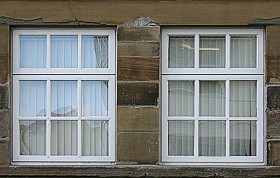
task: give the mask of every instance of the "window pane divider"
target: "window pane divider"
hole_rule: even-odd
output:
[[[226,46],[225,51],[226,49],[225,54],[226,52],[225,67],[226,69],[230,69],[230,35],[228,34],[226,34]]]
[[[194,60],[195,64],[194,67],[195,69],[199,68],[199,35],[197,34],[195,34],[195,38],[194,45],[195,51],[193,52],[195,52],[194,56]]]
[[[78,137],[77,139],[78,147],[77,145],[78,149],[77,147],[78,151],[77,149],[78,153],[77,156],[80,157],[81,157],[82,143],[82,130],[81,121],[82,105],[82,90],[81,86],[82,88],[81,80],[78,80],[77,89],[77,98],[78,96],[77,101],[78,103],[77,104],[78,110],[77,108],[78,112],[78,121],[77,126],[78,128],[77,133],[78,131],[77,136]],[[81,60],[78,60],[78,64],[79,62]],[[79,37],[80,39],[80,34]],[[78,56],[80,56],[79,54]]]
[[[198,157],[198,148],[199,150],[198,143],[198,126],[199,110],[199,80],[195,80],[194,84],[195,84],[194,101],[194,115],[195,119],[194,123],[195,121],[194,128],[194,156],[197,157]]]
[[[78,36],[78,69],[81,69],[82,67],[82,39],[80,38],[82,38],[80,33]]]
[[[50,34],[48,34],[47,37],[47,46],[46,52],[47,54],[46,61],[47,65],[46,63],[46,68],[49,69],[51,68],[51,41]]]
[[[50,120],[51,112],[51,85],[50,80],[47,80],[47,92],[46,90],[47,98],[46,96],[47,100],[46,117],[47,117],[46,124],[46,156],[49,158],[51,154],[51,124]]]

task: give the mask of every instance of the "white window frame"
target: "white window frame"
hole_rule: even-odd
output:
[[[115,53],[115,30],[101,29],[96,30],[90,29],[85,30],[67,29],[54,29],[50,30],[30,29],[13,30],[13,112],[13,165],[26,165],[51,164],[60,165],[87,165],[91,164],[96,165],[106,165],[115,163],[115,141],[116,123],[115,119],[116,115],[116,81],[115,68],[116,64]],[[69,80],[73,81],[77,81],[77,95],[78,117],[63,117],[63,121],[73,120],[77,121],[77,144],[77,156],[53,156],[50,154],[51,132],[51,120],[58,120],[60,117],[51,117],[51,80],[58,81],[65,81]],[[19,116],[19,82],[24,80],[31,81],[46,81],[47,102],[47,111],[46,116],[40,117],[41,116],[27,117]],[[43,118],[42,120],[46,121],[46,155],[42,156],[32,155],[20,155],[20,145],[19,120],[33,120]],[[98,121],[103,120],[108,121],[108,156],[82,156],[82,149],[81,122],[84,120]],[[82,104],[81,97],[82,93],[81,84],[82,80],[89,81],[108,81],[108,116],[96,116],[82,117]],[[55,68],[57,69],[50,68],[50,35],[78,35],[78,68]],[[47,68],[19,68],[19,35],[43,35],[47,35]],[[97,35],[108,36],[108,46],[109,54],[108,68],[91,68],[83,69],[81,66],[81,35]]]
[[[162,164],[173,165],[264,165],[264,93],[263,70],[263,50],[263,29],[191,29],[162,29],[162,74],[161,78],[162,88],[162,109],[161,113],[162,117],[162,142],[161,146],[162,154]],[[229,81],[233,81],[236,80],[253,80],[257,81],[257,117],[229,117],[229,105],[230,85]],[[213,157],[209,156],[198,156],[198,120],[222,120],[226,121],[226,156]],[[229,135],[229,120],[255,120],[257,123],[257,137],[256,156],[229,156]],[[211,117],[199,116],[199,80],[206,81],[225,81],[226,90],[225,107],[225,117]],[[168,122],[173,120],[194,120],[194,156],[168,156]],[[230,43],[229,39],[231,34],[248,34],[257,36],[257,64],[256,68],[242,68],[238,69],[229,67],[229,57]],[[168,116],[168,80],[174,81],[179,80],[194,81],[194,117],[182,116]],[[199,44],[199,40],[198,35],[209,35],[207,34],[220,35],[226,35],[226,68],[199,68],[199,52],[198,48]],[[195,63],[194,68],[168,68],[169,36],[175,36],[195,36]]]

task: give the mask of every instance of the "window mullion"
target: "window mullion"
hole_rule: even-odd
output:
[[[78,101],[78,157],[81,157],[81,151],[82,145],[81,147],[82,141],[81,141],[82,139],[82,134],[81,125],[81,121],[82,105],[82,98],[81,100],[82,95],[81,82],[81,80],[78,80],[78,86],[77,90],[78,94],[78,99],[77,97]]]
[[[199,68],[199,35],[197,34],[195,34],[195,42],[194,46],[195,50],[195,68]]]
[[[229,118],[229,112],[230,96],[230,81],[228,80],[226,80],[226,113],[225,111],[226,117],[226,157],[229,157],[230,139],[230,133]]]
[[[47,37],[47,52],[46,50],[47,56],[47,62],[46,60],[47,63],[46,68],[49,69],[51,68],[51,43],[50,34],[48,34]]]
[[[47,108],[46,117],[47,115],[46,124],[46,128],[47,126],[46,131],[46,156],[49,157],[50,157],[51,151],[50,152],[51,146],[51,125],[50,121],[51,113],[51,85],[50,80],[47,80]]]
[[[230,36],[228,33],[226,36],[226,67],[225,65],[226,69],[230,69]]]
[[[78,37],[78,69],[81,69],[82,67],[82,43],[81,34],[79,34]]]
[[[194,128],[194,156],[197,157],[198,157],[198,148],[199,150],[198,143],[198,137],[199,139],[198,132],[198,126],[199,110],[199,80],[195,80],[195,90],[194,109],[195,109],[194,112],[195,121]]]

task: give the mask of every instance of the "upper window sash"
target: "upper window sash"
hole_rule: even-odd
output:
[[[115,74],[116,69],[115,60],[116,56],[115,43],[115,30],[95,30],[91,29],[75,30],[47,29],[37,30],[13,30],[13,74]],[[40,65],[38,68],[29,66],[21,67],[20,63],[21,53],[21,37],[32,37],[32,36],[45,38],[40,47],[40,53],[45,53],[44,60],[44,64]],[[83,42],[86,37],[92,37],[93,40],[89,39],[89,47],[88,51],[95,52],[94,48],[95,42],[96,37],[105,37],[106,41],[102,43],[107,43],[103,47],[106,51],[102,49],[100,50],[107,53],[107,64],[102,67],[95,67],[90,64],[86,67],[83,63],[83,57],[85,49],[85,42],[83,45]],[[71,49],[72,53],[63,54],[65,59],[69,57],[65,55],[75,56],[74,62],[70,62],[72,66],[61,67],[61,65],[54,66],[52,63],[52,49],[55,53],[54,49],[57,49],[57,54],[62,53]],[[54,46],[54,43],[58,40],[64,40],[55,37],[69,37],[68,42],[72,38],[72,42],[70,45],[66,45],[65,46],[66,42],[61,42],[65,45],[60,45]],[[57,46],[59,46],[62,52],[60,52]],[[58,56],[57,58],[58,62],[60,60]],[[96,54],[92,54],[96,56]]]
[[[264,55],[263,36],[263,29],[164,29],[162,32],[162,74],[263,74],[263,59]],[[231,46],[232,39],[238,37],[251,37],[251,36],[255,37],[256,41],[255,48],[256,52],[255,55],[255,66],[251,67],[233,68],[231,62],[231,50],[234,50]],[[223,59],[225,63],[218,67],[213,66],[208,68],[202,66],[200,57],[203,51],[211,51],[207,44],[207,40],[204,46],[202,43],[206,39],[209,38],[216,38],[222,42],[224,47],[224,53],[222,57],[220,56],[218,57]],[[193,50],[193,54],[188,54],[193,60],[193,64],[186,67],[180,64],[176,67],[170,66],[169,61],[170,53],[170,37],[181,38],[188,44],[179,44],[174,48],[185,48]],[[215,49],[221,50],[218,43],[214,44]],[[187,54],[178,54],[183,56]]]

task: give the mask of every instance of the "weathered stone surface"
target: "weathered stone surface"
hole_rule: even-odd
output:
[[[270,167],[272,166],[252,166],[248,167],[244,166],[236,166],[232,167],[220,166],[206,166],[208,167],[200,166],[170,166],[148,165],[117,165],[115,166],[50,166],[4,166],[0,167],[0,176],[8,177],[7,175],[18,177],[20,176],[25,177],[38,177],[38,175],[46,177],[59,177],[63,176],[68,177],[159,177],[163,178],[171,177],[175,178],[192,177],[235,177],[239,178],[248,177],[279,177],[280,173],[279,166]]]
[[[157,0],[148,1],[144,0],[132,1],[74,1],[1,1],[0,16],[16,18],[17,19],[38,19],[42,18],[44,22],[59,22],[72,21],[77,19],[81,22],[94,22],[102,24],[115,25],[122,24],[131,19],[141,16],[149,17],[155,21],[162,25],[246,25],[252,20],[258,18],[266,19],[279,17],[279,10],[280,2],[276,0],[266,1],[268,0],[248,0],[244,1],[238,0],[210,0],[206,1],[198,0],[191,1]]]
[[[8,84],[0,84],[0,109],[5,109],[9,108],[9,91]]]
[[[268,145],[268,165],[275,166],[279,166],[280,164],[280,151],[279,153],[280,147],[280,140],[278,141],[269,141],[267,145]]]
[[[10,110],[6,109],[4,110],[0,110],[0,138],[5,138],[10,136],[11,135],[10,130],[10,119],[11,121],[10,114]]]
[[[7,165],[5,166],[9,165],[11,160],[10,159],[10,155],[11,151],[10,146],[10,137],[6,137],[2,138],[0,136],[0,166]],[[1,172],[0,170],[0,174],[1,176]]]
[[[272,139],[280,138],[280,111],[267,111],[267,138]]]
[[[117,90],[118,105],[128,105],[132,106],[137,105],[157,105],[158,101],[159,93],[159,84],[157,83],[137,82],[126,82],[124,83],[118,82],[117,87],[118,92]]]
[[[271,26],[267,27],[266,36],[266,52],[267,56],[279,56],[276,58],[280,59],[280,42],[279,44],[280,38],[280,25],[278,26]]]
[[[158,162],[159,160],[159,136],[158,132],[119,132],[117,136],[117,161],[120,162],[131,162],[141,164],[154,164]]]
[[[9,63],[9,58],[10,60],[9,56],[0,56],[0,84],[6,83],[8,80],[10,68]]]
[[[271,84],[275,84],[280,83],[280,72],[279,68],[280,64],[280,55],[279,57],[273,56],[275,57],[271,56],[268,56],[266,59],[266,83]]]
[[[10,35],[9,30],[9,26],[5,25],[0,25],[0,55],[5,55],[5,56],[9,55],[9,41]]]
[[[156,27],[122,27],[118,28],[118,33],[117,38],[118,36],[118,42],[123,41],[152,41],[159,42],[160,40],[160,27],[158,26]]]
[[[279,110],[280,108],[280,86],[268,86],[267,89],[267,109],[270,110]]]
[[[159,51],[160,49],[159,42],[119,42],[118,45],[118,56],[121,57],[126,57],[124,56],[133,57],[133,56],[140,57],[159,57]]]
[[[159,80],[159,58],[151,58],[131,57],[119,57],[118,60],[118,81],[144,81]]]
[[[139,132],[152,131],[159,131],[159,108],[155,107],[118,107],[117,110],[117,127],[118,131],[135,131]]]

